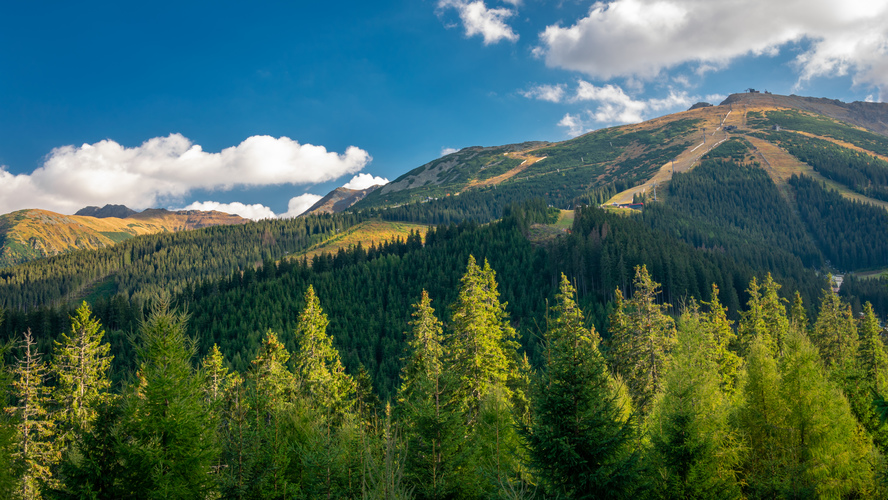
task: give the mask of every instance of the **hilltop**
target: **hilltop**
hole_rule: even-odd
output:
[[[194,210],[174,212],[160,209],[153,209],[138,213],[133,212],[125,218],[103,216],[65,215],[38,209],[28,209],[0,215],[0,267],[6,267],[36,259],[60,254],[76,250],[103,248],[137,236],[165,232],[175,232],[219,225],[246,224],[248,220],[238,216],[215,211],[198,211]]]

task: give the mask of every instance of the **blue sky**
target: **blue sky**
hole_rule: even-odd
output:
[[[218,208],[251,217],[291,216],[334,187],[392,179],[453,149],[476,145],[492,146],[529,140],[562,140],[597,128],[638,121],[685,109],[701,99],[715,103],[748,87],[845,100],[883,100],[888,77],[888,0],[805,0],[712,2],[708,0],[617,0],[608,3],[568,0],[393,0],[376,2],[77,2],[14,2],[4,7],[0,30],[0,212],[37,207],[70,214],[83,206],[122,203],[133,207]]]

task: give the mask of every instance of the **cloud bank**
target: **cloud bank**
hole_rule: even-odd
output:
[[[694,65],[700,73],[724,67],[734,59],[743,56],[775,55],[791,44],[800,43],[803,50],[793,61],[799,76],[798,85],[816,77],[852,74],[854,83],[884,88],[888,83],[888,0],[782,0],[778,2],[761,0],[739,0],[727,2],[715,2],[708,0],[616,0],[593,4],[587,16],[570,26],[550,25],[540,34],[540,45],[533,51],[550,66],[581,72],[595,79],[608,80],[617,77],[652,79],[660,75],[662,71],[686,63]]]
[[[195,189],[212,190],[229,190],[233,188],[287,184],[315,184],[358,172],[372,160],[371,156],[364,150],[350,145],[344,153],[327,152],[326,147],[300,143],[286,137],[251,136],[236,146],[227,148],[218,153],[209,153],[180,134],[172,134],[166,137],[153,138],[136,147],[128,148],[110,140],[79,146],[66,146],[53,149],[41,167],[28,174],[14,175],[0,168],[0,213],[36,207],[63,213],[71,213],[87,205],[122,204],[138,209],[157,206],[161,200],[180,199]]]
[[[354,190],[362,190],[377,185],[383,185],[389,183],[388,179],[381,177],[374,177],[372,174],[362,173],[353,177],[349,182],[341,187]]]
[[[456,9],[464,27],[467,37],[478,35],[482,36],[484,45],[491,45],[503,40],[516,42],[520,36],[504,21],[517,13],[509,8],[488,8],[483,0],[468,1],[464,0],[439,0],[437,9],[442,10],[450,8]],[[520,3],[515,0],[507,1],[515,6]]]

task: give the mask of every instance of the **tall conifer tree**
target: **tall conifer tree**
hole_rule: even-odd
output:
[[[575,290],[563,274],[559,291],[547,322],[544,357],[546,364],[532,383],[532,423],[521,431],[529,447],[529,463],[550,494],[563,498],[628,498],[641,485],[640,470],[632,448],[635,441],[635,425],[624,417],[625,410],[608,372],[605,361],[598,348],[598,336],[594,330],[586,327],[582,312],[575,300]]]
[[[210,472],[218,452],[215,420],[204,402],[204,391],[200,379],[190,363],[196,349],[193,342],[185,333],[186,315],[171,311],[168,297],[161,296],[156,298],[151,314],[140,327],[139,343],[136,347],[139,363],[137,379],[125,395],[121,426],[124,437],[117,450],[124,469],[120,481],[127,494],[145,498],[203,498],[214,487]]]
[[[657,300],[660,285],[652,280],[645,266],[641,265],[635,268],[634,292],[631,300],[624,302],[620,293],[617,293],[617,307],[611,316],[610,328],[611,336],[611,359],[615,369],[627,384],[635,406],[641,413],[646,413],[654,396],[660,389],[665,365],[675,341],[675,324],[673,319],[665,313],[669,304],[659,304]]]
[[[64,433],[77,433],[88,429],[96,415],[96,408],[113,397],[109,394],[110,383],[108,372],[113,356],[109,356],[110,344],[103,342],[104,333],[98,320],[94,318],[88,305],[84,301],[71,319],[71,333],[62,333],[60,341],[56,341],[51,369],[57,380],[53,398],[59,406],[59,420]]]
[[[13,381],[12,386],[15,405],[6,408],[6,412],[17,420],[17,449],[14,455],[15,467],[21,474],[17,490],[21,498],[28,500],[41,498],[41,485],[56,486],[56,481],[50,468],[60,460],[60,452],[56,438],[56,425],[53,417],[49,412],[50,388],[44,384],[48,367],[41,360],[36,343],[29,329],[24,335],[21,355],[13,372]]]

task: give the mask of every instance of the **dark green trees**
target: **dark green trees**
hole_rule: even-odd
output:
[[[532,386],[532,423],[522,432],[529,449],[529,462],[549,494],[562,498],[627,498],[642,485],[636,457],[632,452],[635,441],[635,425],[625,418],[625,400],[620,399],[597,345],[599,340],[595,331],[585,327],[583,315],[574,298],[575,290],[562,274],[559,293],[547,324],[545,339],[546,366],[535,379]]]
[[[665,365],[675,341],[675,322],[665,311],[670,305],[658,303],[659,285],[652,280],[645,265],[636,267],[634,283],[635,290],[631,300],[624,302],[620,290],[616,291],[616,306],[610,321],[610,357],[615,371],[622,376],[628,387],[636,409],[646,414],[654,397],[661,388]]]
[[[184,334],[185,315],[170,310],[169,301],[160,297],[155,304],[151,314],[140,329],[140,341],[137,348],[140,364],[137,380],[128,390],[123,401],[118,453],[123,476],[119,478],[121,490],[126,495],[141,498],[203,498],[214,487],[212,478],[208,473],[218,451],[214,419],[204,404],[204,390],[190,362],[194,352],[193,342]]]

